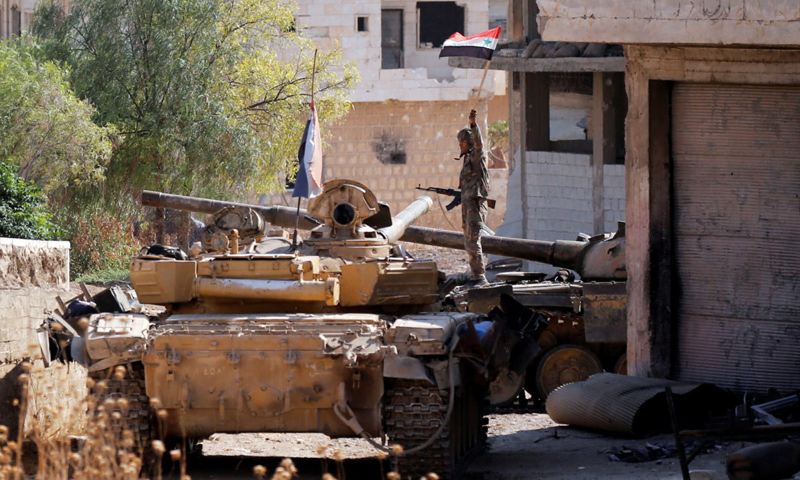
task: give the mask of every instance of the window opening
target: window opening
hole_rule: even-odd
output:
[[[418,46],[421,48],[436,48],[441,47],[444,41],[455,32],[460,32],[467,35],[464,31],[464,8],[459,6],[454,2],[417,2],[418,20]]]
[[[403,11],[399,9],[386,9],[382,11],[381,25],[382,31],[381,47],[382,57],[382,69],[398,69],[404,67],[403,36]]]
[[[368,32],[368,17],[363,16],[359,16],[358,18],[357,16],[357,32]]]
[[[16,4],[11,9],[11,34],[17,36],[21,35],[21,12]]]

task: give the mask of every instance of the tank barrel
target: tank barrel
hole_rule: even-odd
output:
[[[482,236],[481,241],[483,253],[511,257],[555,265],[566,268],[577,268],[581,251],[585,248],[586,243],[574,241],[562,241],[552,242],[491,236]],[[409,242],[464,250],[464,235],[460,232],[422,227],[410,227],[399,240]]]
[[[265,221],[284,228],[294,228],[297,212],[295,208],[279,206],[266,207],[255,205],[221,201],[143,190],[141,198],[141,204],[147,206],[212,214],[228,206],[248,207],[256,211],[263,216]],[[304,230],[310,230],[323,223],[305,211],[301,210],[298,228]]]
[[[589,242],[560,240],[555,242],[491,236],[482,236],[481,241],[484,253],[533,261],[575,270],[586,280],[625,280],[627,276],[625,262],[625,243],[624,228],[614,238]],[[430,197],[422,196],[392,219],[392,225],[378,230],[379,234],[392,243],[400,241],[464,250],[464,238],[461,232],[415,226],[411,224],[427,212],[432,204]],[[294,228],[297,209],[289,207],[277,206],[268,207],[169,194],[144,190],[142,194],[141,205],[212,214],[228,206],[249,207],[261,214],[268,223],[285,228]],[[298,229],[311,230],[324,222],[301,208]]]
[[[433,203],[431,198],[427,196],[421,196],[398,214],[392,217],[392,225],[378,230],[378,233],[384,237],[390,243],[394,243],[399,240],[412,224],[423,215],[428,212]]]

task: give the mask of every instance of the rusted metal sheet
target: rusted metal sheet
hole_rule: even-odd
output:
[[[784,86],[677,84],[673,92],[672,134],[675,255],[679,290],[677,298],[677,349],[674,365],[675,379],[710,382],[739,391],[764,392],[771,387],[788,392],[800,388],[800,254],[797,244],[800,233],[800,110],[800,88]]]
[[[677,411],[679,416],[684,412],[683,420],[695,415],[705,409],[716,408],[727,398],[725,392],[718,388],[708,384],[674,382],[670,380],[627,376],[608,373],[601,373],[592,376],[586,381],[567,384],[556,389],[548,397],[546,403],[547,413],[555,422],[607,431],[638,435],[669,430],[669,416],[664,391],[665,386],[670,386],[675,397]],[[683,422],[684,428],[689,426]]]

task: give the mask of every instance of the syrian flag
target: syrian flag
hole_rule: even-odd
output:
[[[292,197],[300,197],[313,198],[321,194],[323,190],[322,175],[322,169],[323,157],[322,157],[320,128],[317,114],[314,103],[312,101],[309,117],[305,127],[300,147],[298,152],[299,168],[297,174],[293,193]]]
[[[491,60],[493,53],[496,48],[502,27],[498,27],[491,30],[469,37],[465,37],[458,32],[449,37],[443,44],[439,57],[462,56],[486,59]]]

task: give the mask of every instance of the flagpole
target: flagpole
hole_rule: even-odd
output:
[[[298,196],[297,206],[296,211],[296,218],[293,235],[292,244],[292,250],[293,252],[297,250],[297,241],[299,221],[301,201],[302,197]],[[311,105],[314,106],[314,89],[315,81],[316,63],[318,50],[315,49],[313,62],[312,67],[311,97]]]
[[[477,95],[476,102],[479,102],[482,91],[482,90],[484,83],[489,67],[491,60],[487,60],[483,73],[480,85],[478,91]],[[476,109],[477,111],[477,107],[476,105]]]

